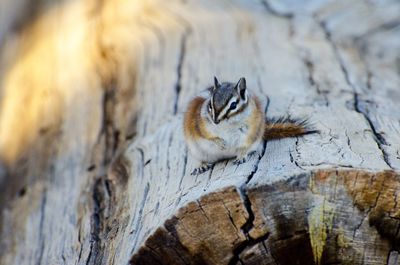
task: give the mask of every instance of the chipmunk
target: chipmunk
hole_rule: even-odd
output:
[[[228,82],[219,83],[218,79],[214,76],[214,85],[192,100],[189,104],[184,119],[184,134],[187,145],[190,152],[195,158],[201,162],[200,166],[192,171],[191,175],[201,174],[212,168],[215,163],[225,159],[236,158],[234,164],[242,164],[250,157],[256,154],[256,151],[260,143],[264,140],[279,139],[287,137],[294,137],[316,132],[318,131],[308,129],[306,120],[300,121],[296,121],[289,118],[283,118],[272,120],[267,120],[261,105],[260,99],[248,91],[245,78],[243,76],[236,84]]]

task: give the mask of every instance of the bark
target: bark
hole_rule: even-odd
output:
[[[398,264],[400,213],[397,196],[400,191],[400,113],[397,108],[400,101],[400,3],[396,1],[258,1],[89,1],[41,1],[25,20],[10,13],[0,19],[1,56],[0,73],[0,127],[1,239],[0,264]],[[196,176],[189,175],[197,163],[189,154],[183,140],[182,116],[189,100],[212,82],[214,74],[222,80],[235,81],[245,75],[250,89],[266,98],[266,116],[273,117],[288,115],[308,119],[320,133],[297,138],[266,142],[260,149],[263,155],[239,166],[227,161],[219,163],[209,172]],[[28,9],[29,1],[14,2],[23,10]]]

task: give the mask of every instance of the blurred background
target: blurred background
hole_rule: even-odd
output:
[[[350,95],[359,93],[372,98],[390,98],[389,106],[400,102],[400,2],[396,0],[304,0],[226,1],[88,0],[1,0],[0,5],[0,197],[2,237],[0,252],[2,264],[23,264],[30,260],[42,261],[46,256],[48,264],[56,264],[67,256],[79,264],[85,258],[96,264],[92,250],[91,236],[94,232],[92,215],[96,199],[92,197],[96,186],[102,184],[110,163],[119,149],[139,135],[143,135],[161,125],[139,118],[144,116],[159,121],[169,119],[182,112],[188,99],[211,82],[212,75],[221,75],[222,79],[235,80],[241,76],[255,76],[248,82],[258,90],[265,92],[265,85],[285,83],[282,87],[270,89],[269,95],[287,98],[284,109],[297,97],[299,104],[308,105],[307,96],[300,87],[297,94],[291,94],[290,86],[305,81],[304,91],[311,87],[318,95],[311,101],[327,108],[326,95],[347,89]],[[42,244],[49,241],[55,233],[65,234],[65,245],[59,244],[54,248]],[[326,61],[334,61],[344,72],[345,82],[334,78],[336,73],[328,67]],[[288,58],[296,55],[304,66],[297,71]],[[56,216],[66,216],[57,225],[51,221]],[[157,107],[160,102],[168,107],[164,109]],[[310,73],[321,67],[314,77]]]

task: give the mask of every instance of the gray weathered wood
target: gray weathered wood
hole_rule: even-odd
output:
[[[0,114],[0,147],[3,164],[2,191],[7,187],[3,195],[1,264],[241,264],[397,264],[400,220],[397,196],[400,189],[400,113],[397,108],[400,101],[400,3],[396,1],[288,1],[152,1],[140,3],[120,0],[99,3],[61,1],[52,5],[43,17],[38,16],[33,28],[18,34],[12,43],[34,42],[31,47],[15,47],[6,42],[2,54],[2,102]],[[268,98],[267,114],[270,118],[285,115],[308,118],[321,133],[298,138],[267,142],[262,148],[263,156],[236,167],[229,161],[217,164],[212,171],[196,176],[189,175],[197,163],[187,153],[182,134],[182,115],[190,98],[210,84],[214,75],[232,82],[245,75],[251,89]]]

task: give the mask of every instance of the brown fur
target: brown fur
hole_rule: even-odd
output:
[[[249,118],[248,121],[249,126],[250,124],[248,139],[247,137],[247,142],[249,146],[254,143],[258,138],[259,140],[264,131],[264,113],[262,110],[261,105],[258,99],[257,98],[253,98],[256,109]]]
[[[206,99],[201,97],[195,97],[189,104],[187,112],[185,113],[184,122],[184,132],[186,137],[197,139],[200,138],[211,139],[216,137],[207,131],[204,121],[201,117],[201,109],[203,104]]]
[[[256,141],[262,135],[264,140],[269,140],[280,139],[290,137],[294,137],[316,132],[318,131],[307,129],[307,121],[298,121],[287,118],[281,118],[277,120],[272,120],[264,122],[264,113],[262,110],[261,104],[257,98],[253,98],[257,110],[248,118],[249,130],[249,134],[246,142],[250,145]],[[202,105],[206,99],[201,97],[196,97],[190,102],[184,118],[184,132],[186,137],[197,139],[201,138],[211,140],[215,140],[219,138],[212,134],[206,129],[205,122],[200,116]]]
[[[294,137],[317,132],[316,130],[311,130],[307,129],[307,121],[298,121],[292,120],[288,118],[282,118],[275,121],[267,121],[265,124],[265,129],[263,139],[266,140],[280,139],[290,137]]]

